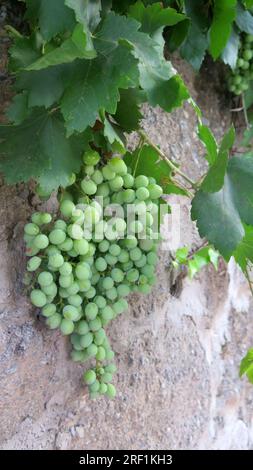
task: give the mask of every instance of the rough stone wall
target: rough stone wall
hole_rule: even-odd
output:
[[[25,222],[38,203],[33,197],[31,188],[21,185],[11,188],[1,184],[0,195],[0,344],[0,449],[248,449],[253,448],[253,390],[246,380],[238,381],[238,366],[240,359],[252,342],[252,303],[246,283],[232,261],[228,267],[221,263],[218,274],[208,267],[193,282],[171,271],[169,252],[161,252],[158,273],[158,283],[148,297],[132,295],[128,312],[116,320],[110,329],[110,337],[115,350],[118,369],[116,380],[118,395],[114,402],[103,399],[90,401],[80,379],[83,367],[72,363],[68,358],[68,343],[58,333],[47,331],[28,303],[22,285],[25,262],[23,253],[22,230]],[[158,109],[145,108],[144,128],[166,153],[181,162],[184,169],[194,178],[199,177],[205,167],[203,152],[196,139],[196,117],[188,104],[169,115]],[[201,105],[205,116],[218,138],[229,124],[230,116],[229,109],[222,96],[219,76],[209,77],[210,67],[196,80],[190,68],[175,60],[194,96]],[[189,204],[186,198],[171,196],[169,201],[181,204],[181,244],[199,245],[199,238],[189,215]],[[9,100],[5,85],[0,87],[2,101]]]

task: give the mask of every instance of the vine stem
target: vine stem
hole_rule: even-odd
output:
[[[250,128],[250,124],[249,123],[247,111],[245,103],[245,96],[246,95],[242,94],[242,105],[245,121],[247,130],[248,129]]]
[[[253,284],[250,278],[250,276],[248,268],[246,268],[245,275],[248,282],[249,287],[252,295],[253,297]]]
[[[197,184],[192,180],[173,163],[160,149],[146,134],[143,130],[138,130],[140,131],[137,131],[140,137],[154,149],[159,155],[170,167],[173,171],[174,172],[180,175],[191,187],[191,188],[195,189],[197,188]]]

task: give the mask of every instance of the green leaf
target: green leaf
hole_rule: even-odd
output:
[[[240,30],[249,34],[253,34],[253,17],[250,12],[246,11],[238,2],[237,9],[236,23]]]
[[[17,70],[22,69],[26,67],[36,60],[39,56],[39,52],[35,49],[35,43],[33,35],[29,38],[16,38],[13,44],[9,49],[10,57],[9,67],[12,72],[16,72]]]
[[[144,101],[143,93],[138,89],[132,88],[128,88],[130,89],[120,91],[120,100],[117,106],[117,111],[113,117],[118,124],[128,133],[139,128],[140,121],[143,117],[139,107],[140,103]]]
[[[220,152],[224,152],[228,151],[233,147],[236,135],[234,126],[232,125],[229,130],[224,136],[220,145]]]
[[[66,31],[72,30],[75,24],[75,20],[74,15],[72,10],[65,6],[63,0],[25,0],[27,5],[26,17],[34,22],[38,20],[41,33],[45,40],[49,41],[55,36]]]
[[[246,272],[247,268],[249,262],[253,263],[253,227],[245,225],[244,226],[245,232],[245,236],[237,247],[233,255],[237,263],[241,268],[243,272]]]
[[[82,25],[77,25],[74,30],[72,36],[61,44],[61,46],[54,49],[41,57],[35,62],[29,65],[26,69],[27,71],[45,69],[52,66],[69,63],[73,62],[76,58],[83,59],[92,59],[97,56],[94,48],[90,48],[90,45],[87,44],[87,33],[83,31]]]
[[[240,366],[239,376],[241,377],[245,374],[247,375],[248,379],[252,384],[253,382],[253,349],[249,349],[246,355],[242,360]]]
[[[245,130],[243,135],[243,139],[241,143],[242,146],[246,147],[250,146],[251,143],[253,138],[253,126],[251,126],[251,127]]]
[[[215,162],[211,167],[208,172],[204,180],[201,185],[201,189],[206,192],[216,193],[217,192],[223,187],[224,181],[225,176],[228,163],[228,152],[224,151],[223,152],[219,152],[218,156]]]
[[[202,124],[199,124],[198,129],[198,136],[206,148],[207,152],[206,158],[210,165],[214,164],[217,158],[218,154],[218,148],[217,143],[213,134],[210,129],[206,126]]]
[[[232,28],[233,21],[235,20],[236,14],[236,8],[237,0],[214,0],[214,6],[213,21],[210,30],[210,51],[213,59],[217,59],[220,55],[230,37]]]
[[[137,66],[137,61],[133,56],[130,50],[124,46],[120,45],[113,50],[109,56],[100,57],[91,61],[84,61],[77,63],[76,72],[70,85],[65,92],[61,102],[61,109],[65,119],[68,132],[68,136],[75,131],[81,132],[85,130],[88,126],[92,126],[96,121],[100,108],[111,114],[115,114],[118,102],[120,97],[119,90],[121,88],[135,87],[138,83],[139,79],[139,74]]]
[[[108,140],[111,145],[113,152],[117,152],[121,154],[125,154],[126,152],[124,135],[123,134],[117,127],[117,126],[109,122],[109,120],[105,117],[103,118],[104,128],[104,135]]]
[[[154,3],[145,7],[142,1],[138,0],[133,6],[130,6],[129,11],[130,16],[134,18],[141,23],[141,31],[142,31],[151,35],[154,35],[157,31],[166,26],[172,26],[184,20],[185,20],[186,16],[177,12],[174,8],[163,8],[162,3]]]
[[[207,30],[209,26],[209,19],[208,10],[206,2],[206,0],[184,0],[185,7],[186,13],[191,19],[191,22],[196,25],[197,28],[202,31],[207,31]]]
[[[252,7],[253,7],[253,0],[244,0],[245,7],[249,9]]]
[[[28,93],[26,92],[22,92],[24,93],[18,94],[14,97],[12,102],[8,109],[6,114],[9,120],[16,125],[21,124],[29,115],[31,111],[28,108]]]
[[[164,32],[165,41],[169,51],[172,52],[176,51],[181,45],[187,37],[190,25],[190,23],[189,19],[185,19],[187,20],[182,21],[175,26],[166,28]]]
[[[78,169],[81,164],[82,151],[79,144],[79,150],[77,150],[77,138],[70,139],[66,139],[63,121],[56,115],[47,113],[43,111],[39,110],[33,112],[33,114],[21,124],[17,126],[0,126],[0,169],[4,173],[7,183],[25,182],[33,178],[40,178],[44,187],[51,190],[57,188],[59,184],[64,184],[75,169]]]
[[[167,185],[170,181],[171,170],[169,166],[165,161],[160,159],[159,155],[156,150],[152,147],[148,145],[145,145],[140,148],[138,148],[132,153],[127,153],[124,158],[125,163],[131,168],[134,175],[137,176],[141,174],[155,178],[158,184],[160,184],[163,188],[165,194],[166,192]]]
[[[180,49],[181,56],[190,63],[195,70],[199,70],[204,59],[208,45],[208,40],[206,32],[201,31],[193,22],[190,27],[186,38]]]
[[[209,248],[208,251],[209,256],[210,260],[211,264],[212,263],[216,270],[218,270],[218,265],[220,254],[212,248]]]
[[[102,7],[101,0],[65,0],[65,5],[74,10],[76,18],[76,20],[84,26],[85,30],[88,28],[93,32],[100,21],[100,12]],[[90,41],[92,42],[90,37]]]
[[[187,260],[189,252],[189,248],[187,247],[182,247],[177,250],[175,255],[176,257],[176,261],[180,264],[185,264]]]
[[[223,51],[221,56],[224,63],[228,65],[233,69],[235,69],[237,61],[239,48],[240,44],[240,37],[236,30],[233,28],[229,39]]]
[[[228,168],[223,187],[219,192],[213,193],[207,193],[201,190],[196,195],[192,204],[192,219],[197,220],[197,224],[200,235],[207,238],[210,243],[222,254],[225,259],[229,259],[245,235],[244,224],[253,225],[253,213],[252,209],[253,199],[253,157],[251,153],[246,155],[235,157],[229,160]]]
[[[18,90],[28,90],[28,107],[43,106],[47,108],[59,100],[62,95],[65,88],[65,80],[66,82],[70,71],[66,66],[62,65],[60,66],[52,67],[44,70],[38,71],[22,72],[18,77],[15,85]]]

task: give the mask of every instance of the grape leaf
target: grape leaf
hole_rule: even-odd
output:
[[[75,19],[73,11],[65,5],[63,0],[25,0],[27,5],[26,17],[34,22],[38,20],[41,33],[44,39],[48,41],[58,34],[70,30],[72,30],[75,24]]]
[[[125,143],[125,139],[122,131],[117,126],[112,123],[104,116],[103,115],[104,131],[104,135],[108,140],[111,145],[112,150],[113,152],[117,152],[121,154],[125,154],[126,152]]]
[[[237,8],[236,23],[240,30],[249,34],[253,34],[253,17],[250,12],[246,11],[238,2]]]
[[[190,63],[195,70],[199,70],[204,59],[208,45],[208,41],[206,32],[201,31],[193,22],[190,27],[186,38],[180,49],[181,56]]]
[[[25,69],[29,71],[34,70],[39,70],[44,69],[48,67],[72,62],[77,58],[82,59],[91,59],[97,56],[93,46],[87,43],[87,31],[84,32],[82,26],[78,24],[75,28],[73,32],[71,37],[63,42],[60,47],[54,49],[41,57],[35,62],[34,62]]]
[[[228,65],[233,69],[235,69],[237,61],[239,48],[240,44],[240,37],[236,30],[233,28],[229,39],[223,51],[221,56],[224,63]]]
[[[213,59],[217,59],[220,55],[222,51],[225,47],[228,40],[231,34],[232,26],[234,20],[236,16],[236,8],[237,0],[214,0],[214,8],[213,19],[212,24],[210,30],[210,51]]]
[[[241,377],[245,374],[247,375],[248,379],[252,384],[253,382],[253,349],[249,349],[246,355],[242,360],[240,366],[239,376]]]
[[[245,235],[244,224],[253,225],[253,213],[252,209],[253,199],[253,158],[252,154],[247,154],[233,158],[229,161],[223,187],[219,192],[213,193],[207,193],[201,190],[197,193],[192,203],[192,219],[197,221],[197,224],[201,237],[206,237],[223,256],[227,260],[229,259]]]
[[[252,7],[253,7],[253,0],[244,0],[244,3],[247,9],[248,7],[248,9]]]
[[[202,124],[199,124],[198,129],[198,136],[204,145],[205,145],[207,152],[206,158],[210,165],[214,164],[217,158],[218,154],[218,148],[217,143],[213,134],[210,129],[206,126]]]
[[[9,120],[16,125],[17,125],[23,122],[29,115],[31,111],[28,108],[28,94],[25,90],[24,92],[15,96],[14,97],[12,102],[8,109],[6,114]]]
[[[186,38],[188,34],[190,23],[189,19],[185,19],[187,20],[182,21],[175,26],[171,27],[167,27],[164,32],[164,36],[165,38],[166,44],[170,52],[174,52],[175,50],[179,48]]]
[[[102,7],[101,0],[65,0],[65,5],[74,10],[76,18],[76,20],[84,26],[85,30],[88,28],[93,32],[100,21],[100,12]],[[89,39],[92,43],[91,37],[90,35]]]
[[[166,26],[172,26],[186,19],[186,15],[179,13],[173,8],[164,8],[160,3],[156,3],[149,5],[145,8],[145,7],[141,0],[139,0],[132,6],[130,6],[129,11],[130,16],[134,18],[141,23],[141,31],[142,31],[151,35],[155,34],[157,31]]]
[[[66,66],[63,65],[54,67],[39,71],[21,72],[17,78],[15,86],[19,90],[28,90],[28,107],[43,106],[47,108],[59,100],[62,95],[65,88],[65,84],[70,71]]]
[[[59,184],[67,183],[68,179],[72,172],[79,168],[81,164],[81,159],[82,151],[79,143],[81,138],[74,137],[71,139],[66,139],[64,125],[62,119],[57,115],[53,114],[49,114],[44,111],[36,110],[32,115],[21,124],[16,126],[0,125],[0,168],[3,172],[8,183],[25,182],[32,178],[39,178],[44,187],[51,190],[57,188]]]
[[[24,37],[22,38],[16,38],[9,50],[10,56],[9,67],[12,72],[16,72],[17,70],[22,69],[26,67],[36,60],[40,55],[38,51],[36,50],[33,35],[29,38]]]
[[[221,189],[224,183],[224,180],[228,163],[228,151],[222,151],[221,153],[220,151],[216,160],[209,170],[206,176],[201,185],[201,189],[206,192],[216,193]]]
[[[118,124],[127,132],[130,132],[139,128],[139,123],[143,116],[140,110],[139,104],[144,101],[143,93],[138,89],[132,88],[128,88],[130,89],[120,91],[120,100],[117,106],[117,111],[113,117]]]
[[[228,151],[232,148],[236,137],[235,130],[234,126],[232,125],[228,131],[224,136],[221,142],[220,147],[220,152],[224,152]]]
[[[139,76],[137,61],[133,56],[129,48],[120,45],[108,56],[101,56],[91,61],[83,61],[79,63],[71,84],[66,90],[61,102],[61,109],[65,119],[68,132],[68,136],[75,131],[82,132],[90,125],[94,124],[97,118],[99,110],[103,109],[111,114],[116,113],[117,103],[120,97],[119,92],[120,88],[134,87],[138,84]]]
[[[241,268],[243,272],[246,272],[247,267],[249,262],[253,263],[253,227],[245,225],[244,226],[245,232],[245,236],[244,237],[237,247],[233,255],[237,263]]]
[[[200,31],[204,31],[206,32],[209,26],[208,9],[206,4],[206,0],[184,0],[185,7],[186,13],[191,19],[192,24],[194,24]]]

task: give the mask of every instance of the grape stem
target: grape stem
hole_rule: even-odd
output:
[[[192,180],[183,172],[178,168],[176,164],[171,161],[161,150],[146,134],[143,130],[138,130],[140,131],[137,131],[140,137],[154,149],[159,155],[170,167],[173,171],[175,173],[176,173],[182,177],[193,189],[197,189],[197,184]]]
[[[248,118],[247,110],[245,100],[245,96],[243,92],[242,97],[242,105],[244,116],[245,121],[246,125],[246,128],[249,129],[250,127],[250,126]]]

